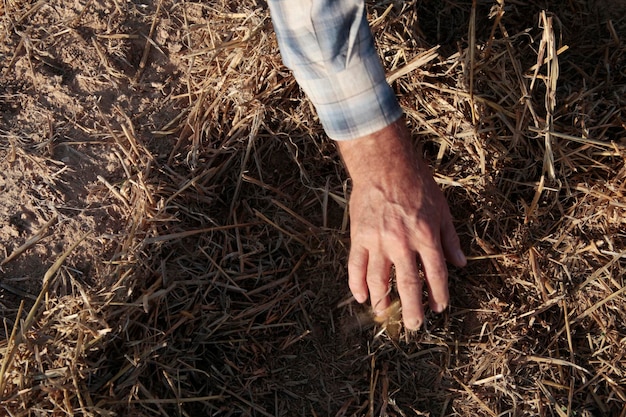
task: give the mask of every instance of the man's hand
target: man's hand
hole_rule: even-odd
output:
[[[353,183],[350,200],[351,234],[351,247],[348,265],[349,285],[356,300],[362,304],[369,296],[375,313],[382,315],[390,304],[389,293],[390,266],[394,265],[398,292],[400,296],[404,324],[409,329],[418,329],[424,321],[424,310],[422,304],[422,280],[419,269],[421,264],[423,275],[428,286],[430,308],[437,313],[446,309],[449,299],[446,259],[460,267],[466,264],[445,198],[434,180],[428,167],[411,146],[409,135],[403,118],[399,121],[371,135],[349,141],[337,141],[338,147]],[[417,255],[422,262],[417,262]]]

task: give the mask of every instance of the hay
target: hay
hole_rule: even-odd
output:
[[[412,334],[374,321],[367,309],[352,302],[346,283],[348,183],[332,142],[325,139],[310,105],[280,60],[266,7],[254,1],[193,3],[164,0],[148,5],[110,1],[68,5],[61,1],[12,0],[0,3],[0,129],[3,172],[39,170],[19,183],[50,201],[31,203],[43,220],[4,245],[0,290],[4,321],[0,408],[6,415],[156,415],[160,416],[397,415],[554,415],[565,416],[626,415],[626,298],[624,278],[626,265],[626,114],[626,21],[619,5],[579,0],[549,6],[539,1],[410,1],[369,4],[375,38],[414,135],[447,196],[470,265],[450,272],[451,308],[443,315],[428,315],[424,330]],[[25,267],[38,258],[48,266],[31,274]],[[69,252],[87,230],[92,234]]]

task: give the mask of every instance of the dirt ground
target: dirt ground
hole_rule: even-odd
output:
[[[170,90],[180,82],[175,76],[176,67],[162,57],[160,64],[154,61],[138,81],[131,84],[127,77],[139,63],[145,43],[135,35],[120,39],[101,38],[94,34],[149,32],[149,23],[139,14],[129,14],[114,2],[91,2],[84,4],[59,1],[23,4],[14,17],[19,25],[13,28],[4,25],[2,36],[2,93],[0,97],[0,130],[3,156],[0,177],[2,196],[0,203],[0,239],[3,255],[7,256],[38,232],[43,231],[42,240],[23,255],[3,267],[3,302],[5,311],[15,311],[25,292],[31,300],[41,287],[41,276],[66,247],[90,231],[89,244],[83,246],[74,254],[77,273],[88,280],[101,276],[96,270],[112,253],[112,236],[119,234],[125,225],[124,214],[107,195],[107,180],[119,179],[121,167],[119,156],[104,137],[131,117],[133,122],[142,126],[142,136],[161,127],[164,121],[175,116],[175,110],[164,108],[165,89]],[[29,20],[28,26],[20,27],[19,20]],[[54,232],[43,230],[48,222]]]
[[[372,322],[368,310],[351,302],[346,283],[348,180],[331,141],[325,138],[311,107],[280,60],[265,3],[228,1],[6,0],[0,3],[0,207],[1,415],[196,415],[582,416],[626,416],[626,344],[624,274],[626,267],[626,7],[619,2],[573,1],[553,6],[537,1],[479,1],[473,19],[469,1],[387,1],[368,4],[377,44],[389,73],[411,67],[393,82],[411,127],[448,198],[470,264],[463,270],[450,269],[452,307],[441,317],[429,312],[426,330],[394,338]],[[556,36],[546,45],[540,11],[548,10]],[[554,90],[546,66],[557,54],[561,70]],[[61,266],[53,265],[76,243]],[[544,44],[547,57],[536,66]]]

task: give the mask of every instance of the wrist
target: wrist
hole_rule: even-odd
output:
[[[337,145],[343,161],[355,187],[358,187],[365,183],[369,184],[384,182],[384,178],[395,176],[407,177],[416,172],[418,159],[416,153],[412,146],[409,133],[403,117],[395,122],[375,133],[352,140],[346,141],[338,141]]]

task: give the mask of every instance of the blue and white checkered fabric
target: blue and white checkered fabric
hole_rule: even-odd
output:
[[[297,81],[314,105],[326,132],[330,138],[337,140],[355,139],[375,132],[389,125],[401,117],[402,111],[392,90],[386,81],[385,72],[375,48],[367,17],[363,0],[269,0],[269,6],[283,61],[292,70]]]

